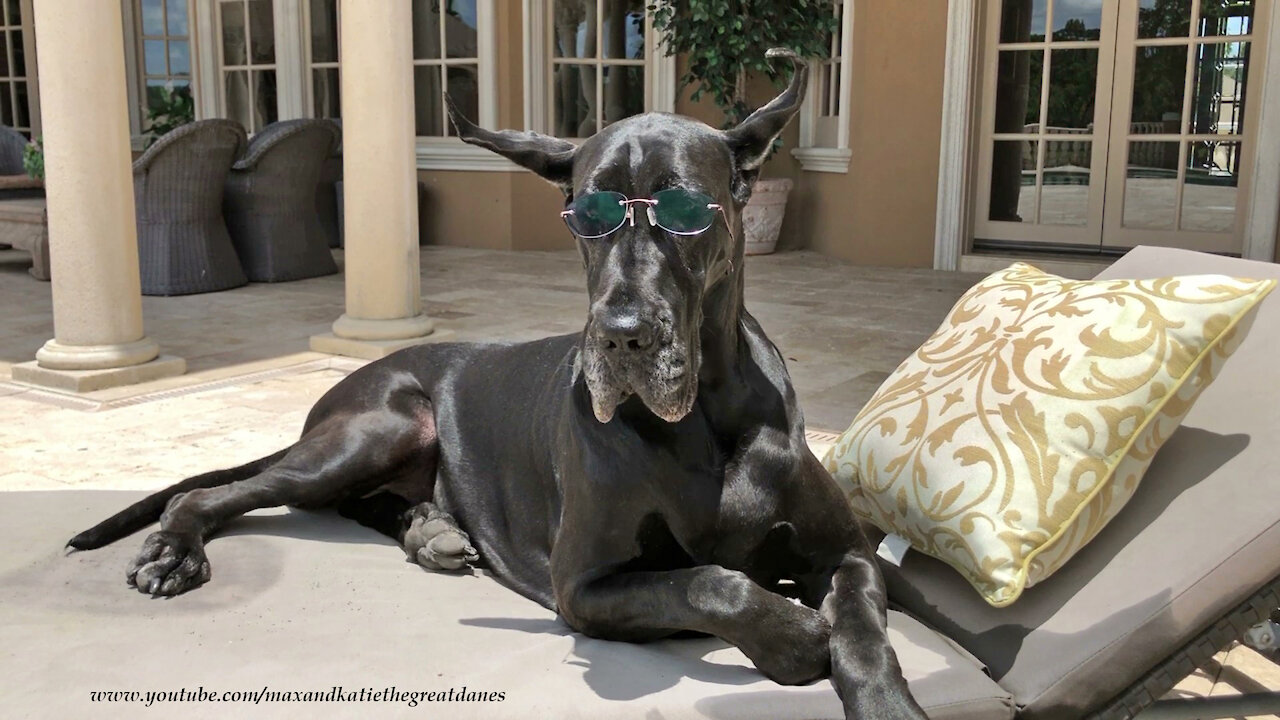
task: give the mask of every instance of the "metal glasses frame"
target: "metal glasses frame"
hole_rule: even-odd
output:
[[[700,230],[681,232],[672,230],[664,226],[657,221],[654,206],[658,205],[659,201],[652,198],[638,198],[630,199],[623,195],[618,204],[626,207],[626,213],[618,225],[607,232],[595,235],[581,235],[569,225],[568,218],[576,213],[571,209],[561,211],[560,216],[572,233],[583,239],[598,239],[612,234],[629,222],[631,227],[635,227],[635,217],[634,208],[637,203],[645,206],[650,224],[672,234],[682,236],[690,236],[702,234],[711,228],[714,223],[714,217],[708,225]],[[708,203],[706,208],[718,211],[719,215],[723,218],[732,241],[737,242],[723,206],[717,203]]]

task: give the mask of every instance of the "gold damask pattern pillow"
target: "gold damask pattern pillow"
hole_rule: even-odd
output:
[[[1256,306],[1276,283],[1207,275],[1143,280],[1072,281],[1018,263],[981,281],[959,300],[939,329],[888,378],[824,457],[824,464],[845,486],[855,510],[885,531],[906,537],[913,547],[959,569],[992,606],[1012,604],[1024,590],[1057,570],[1105,526],[1130,498],[1153,457],[1246,334]]]

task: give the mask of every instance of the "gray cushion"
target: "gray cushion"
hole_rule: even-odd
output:
[[[502,702],[431,702],[411,710],[404,702],[377,705],[234,705],[184,703],[173,707],[184,717],[310,717],[589,718],[814,720],[843,717],[828,680],[805,687],[781,687],[763,678],[737,650],[714,638],[673,640],[643,645],[598,641],[570,631],[553,614],[482,575],[464,576],[428,573],[406,562],[390,540],[331,514],[280,510],[258,512],[233,524],[208,546],[214,577],[208,586],[172,600],[152,600],[125,586],[123,572],[143,533],[101,550],[62,556],[61,545],[69,536],[142,496],[138,492],[5,492],[0,499],[0,633],[5,640],[0,676],[5,678],[5,717],[138,717],[141,705],[89,703],[91,690],[249,690],[327,691],[332,687],[433,691],[504,692]],[[916,694],[934,718],[1011,718],[1012,702],[967,654],[905,615],[893,613],[890,622],[892,638]]]
[[[1200,631],[1280,573],[1280,456],[1275,448],[1280,425],[1274,358],[1280,357],[1280,292],[1263,300],[1249,336],[1157,456],[1132,500],[1092,542],[1053,577],[1032,588],[1009,608],[990,608],[952,568],[919,553],[909,553],[901,569],[883,564],[892,601],[970,650],[1025,710],[1025,717],[1078,717],[1110,699]],[[1176,250],[1141,247],[1132,251],[1098,277],[1137,278],[1212,272],[1251,278],[1280,277],[1280,266]]]

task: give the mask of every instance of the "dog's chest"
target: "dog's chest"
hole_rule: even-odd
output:
[[[665,476],[674,481],[661,483],[657,505],[662,518],[674,538],[696,564],[712,563],[735,569],[746,570],[772,530],[782,522],[781,506],[775,493],[766,487],[759,487],[750,474],[721,467],[704,468],[702,472],[675,473]]]
[[[619,454],[612,459],[619,475],[636,478],[636,482],[612,487],[615,519],[639,523],[635,534],[645,556],[652,558],[665,556],[678,563],[682,554],[696,564],[715,564],[746,571],[771,533],[783,520],[779,478],[762,465],[737,433],[721,434],[698,408],[678,424],[630,422],[631,435],[618,445]]]

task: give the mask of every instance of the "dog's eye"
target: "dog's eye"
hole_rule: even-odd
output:
[[[714,222],[717,211],[714,199],[702,193],[681,188],[673,188],[655,193],[653,198],[656,202],[653,211],[656,224],[674,234],[687,235],[705,232]]]
[[[602,237],[615,231],[624,223],[627,214],[626,197],[618,192],[605,191],[585,194],[572,201],[562,215],[573,233],[585,239]]]

